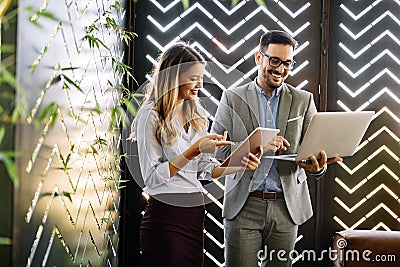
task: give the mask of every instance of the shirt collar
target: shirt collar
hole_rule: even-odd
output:
[[[256,89],[258,93],[263,95],[268,98],[269,98],[265,93],[261,87],[257,84],[257,79],[254,80],[254,81]],[[278,96],[280,96],[281,92],[282,92],[283,84],[282,85],[273,91],[271,99],[272,98]]]

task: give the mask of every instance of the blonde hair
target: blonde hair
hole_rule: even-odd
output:
[[[180,75],[195,64],[206,64],[204,58],[193,48],[183,42],[177,42],[164,51],[158,58],[158,62],[153,69],[153,82],[148,84],[147,87],[150,96],[145,102],[154,102],[154,109],[158,115],[158,119],[156,123],[156,130],[155,134],[158,141],[161,145],[169,146],[175,143],[179,136],[178,131],[173,124],[174,112],[176,110],[180,84],[179,79]],[[185,122],[189,123],[198,132],[208,128],[208,119],[199,112],[199,99],[194,100],[184,100],[182,109],[184,116]],[[165,136],[165,142],[163,142],[163,136]]]

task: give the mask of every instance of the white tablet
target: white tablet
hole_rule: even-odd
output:
[[[264,147],[279,133],[279,129],[275,129],[269,128],[258,127],[233,151],[229,157],[225,159],[221,166],[224,167],[237,167],[242,165],[241,161],[245,155],[247,158],[249,152],[256,154],[259,150],[260,145]]]
[[[323,150],[327,153],[327,157],[330,158],[338,156],[341,157],[353,156],[358,146],[362,139],[375,113],[374,111],[362,111],[360,112],[320,112],[315,114],[312,119],[301,144],[298,150],[297,154],[287,155],[282,155],[270,157],[275,159],[295,161],[308,160],[313,155],[318,158],[321,150]]]

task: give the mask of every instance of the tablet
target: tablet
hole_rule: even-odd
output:
[[[279,130],[280,129],[276,129],[259,127],[254,129],[252,133],[231,153],[229,157],[225,159],[221,165],[223,167],[237,167],[242,165],[241,161],[245,155],[247,158],[249,152],[256,154],[259,150],[260,145],[264,147],[278,134]]]
[[[299,147],[297,154],[272,156],[271,158],[283,160],[296,161],[308,160],[313,155],[319,158],[320,151],[323,150],[327,153],[327,158],[332,158],[337,156],[344,157],[353,156],[367,129],[375,113],[374,111],[361,111],[359,112],[320,112],[315,114],[312,119],[301,144]]]

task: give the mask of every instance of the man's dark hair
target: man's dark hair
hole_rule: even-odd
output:
[[[269,44],[287,44],[292,46],[294,51],[296,49],[298,44],[296,40],[286,32],[279,30],[272,30],[270,31],[265,33],[261,36],[260,41],[260,50],[263,51],[267,48]]]

